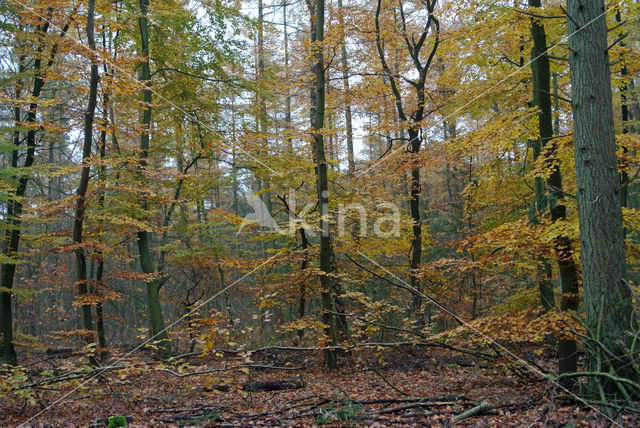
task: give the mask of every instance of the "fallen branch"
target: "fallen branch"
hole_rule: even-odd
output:
[[[300,389],[306,386],[303,380],[300,377],[284,381],[252,381],[243,383],[241,388],[245,391],[257,392],[262,391],[276,391],[283,390]],[[220,384],[213,386],[213,389],[224,392],[231,390],[233,385]]]
[[[406,403],[418,402],[437,401],[447,401],[462,400],[466,399],[466,395],[460,394],[458,395],[446,395],[435,397],[425,397],[407,398],[407,397],[391,399],[380,399],[364,401],[358,401],[358,403],[362,405],[379,404]]]
[[[387,414],[399,412],[410,409],[428,407],[435,407],[460,404],[473,404],[471,403],[462,403],[454,401],[438,401],[436,402],[419,402],[406,404],[378,411],[377,414]]]
[[[482,413],[490,409],[491,407],[486,401],[454,417],[452,421],[460,421],[468,418]]]
[[[207,374],[221,372],[236,370],[244,368],[254,368],[276,370],[294,371],[301,370],[301,367],[292,367],[274,366],[254,364],[245,364],[243,365],[239,365],[223,368],[206,370],[184,373],[179,373],[167,368],[158,368],[155,370],[159,371],[166,372],[174,376],[184,378],[182,377],[187,377]]]
[[[420,341],[416,342],[410,341],[401,341],[399,342],[367,342],[359,344],[349,345],[340,345],[321,347],[304,347],[282,346],[270,346],[258,348],[251,350],[236,349],[214,348],[213,351],[226,353],[234,355],[241,354],[251,354],[269,351],[312,352],[330,350],[340,350],[347,351],[360,348],[385,347],[413,346],[428,347],[441,347],[463,353],[475,355],[488,360],[496,359],[495,355],[454,347],[443,342],[433,341]]]

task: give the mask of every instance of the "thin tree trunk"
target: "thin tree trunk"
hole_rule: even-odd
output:
[[[258,0],[258,29],[257,52],[257,64],[258,74],[257,72],[258,81],[262,82],[266,78],[265,73],[264,38],[264,23],[263,0]],[[257,93],[257,98],[259,106],[258,119],[260,138],[262,141],[262,149],[265,156],[269,155],[269,140],[267,137],[267,110],[266,101],[261,88]],[[260,197],[264,203],[269,215],[272,211],[271,196],[269,192],[260,193]],[[258,187],[268,189],[270,186],[268,177],[264,179],[258,178]],[[263,173],[267,174],[267,170]]]
[[[93,124],[97,100],[97,92],[99,75],[97,59],[95,55],[96,48],[95,43],[94,26],[95,0],[89,0],[87,13],[86,30],[88,46],[91,51],[90,91],[87,107],[84,113],[84,135],[82,151],[82,166],[80,180],[76,195],[76,205],[73,232],[73,240],[75,247],[75,265],[78,296],[82,299],[88,294],[86,253],[83,245],[83,235],[84,217],[86,210],[86,197],[90,176],[90,161],[92,144]],[[89,331],[93,331],[93,326],[91,310],[91,304],[81,304],[83,330],[87,330],[87,341],[93,342],[93,337],[88,336]]]
[[[141,42],[141,52],[144,58],[141,64],[140,81],[146,86],[142,91],[142,114],[141,123],[143,129],[140,136],[140,167],[144,170],[147,166],[150,137],[152,104],[152,92],[149,87],[151,75],[150,70],[148,24],[147,12],[149,0],[138,0],[141,14],[138,19]],[[170,346],[168,342],[168,335],[165,327],[160,299],[160,290],[165,281],[162,277],[146,283],[147,298],[150,321],[151,337],[160,343],[158,356],[161,358],[167,356],[170,352]],[[150,247],[150,233],[144,229],[137,233],[137,243],[141,270],[146,274],[156,273],[153,263]],[[143,209],[147,209],[147,202],[143,199],[142,204]]]
[[[302,250],[306,253],[301,263],[300,269],[303,271],[307,269],[309,260],[306,251],[309,246],[307,237],[304,228],[300,228],[299,232],[301,239]],[[305,316],[306,308],[306,289],[305,284],[303,281],[300,286],[300,292],[298,310],[298,318],[300,319]],[[298,331],[298,336],[301,340],[304,335],[304,328],[300,328]]]
[[[35,29],[39,39],[33,67],[34,75],[34,80],[28,112],[25,120],[27,127],[25,160],[23,166],[26,171],[32,166],[35,160],[36,148],[36,134],[38,130],[35,125],[41,92],[45,84],[44,71],[53,65],[60,44],[55,43],[49,53],[46,65],[42,65],[43,38],[46,37],[50,25],[48,21]],[[1,302],[0,319],[3,341],[2,357],[7,363],[14,364],[16,360],[16,355],[13,343],[12,290],[17,266],[14,262],[1,264],[0,272]],[[23,200],[26,193],[29,178],[26,173],[18,177],[14,177],[17,182],[17,187],[9,199],[6,216],[7,227],[2,248],[3,256],[15,258],[19,248],[22,222],[20,217],[23,210]],[[12,166],[18,167],[19,147],[20,139],[15,140],[15,133],[13,142],[17,144],[12,154]],[[69,28],[70,23],[66,23],[59,35],[60,39],[64,38]],[[75,7],[70,16],[76,13]]]
[[[439,44],[439,22],[434,13],[436,0],[426,2],[428,17],[421,35],[417,42],[409,40],[408,35],[404,36],[409,56],[418,76],[417,80],[412,80],[411,85],[415,91],[416,110],[411,114],[407,114],[404,107],[403,98],[398,82],[397,73],[393,73],[387,62],[381,32],[380,17],[382,9],[382,1],[378,0],[375,14],[376,46],[383,70],[391,88],[394,99],[399,120],[408,127],[409,143],[408,147],[413,161],[419,152],[421,147],[423,138],[421,124],[426,115],[425,94],[425,87],[427,76]],[[420,196],[422,192],[419,167],[414,166],[411,170],[410,189],[410,199],[409,203],[413,234],[411,244],[410,271],[410,281],[413,288],[420,291],[421,285],[418,276],[418,270],[421,264],[422,250],[422,222],[420,212]],[[434,41],[426,60],[421,60],[421,51],[429,34],[433,35]],[[420,297],[413,295],[411,307],[411,311],[419,319],[423,321],[423,315],[418,313],[422,301]],[[403,29],[406,25],[404,13],[400,4],[401,25]]]
[[[628,102],[629,85],[626,81],[629,77],[629,71],[623,58],[621,70],[621,75],[625,80],[619,87],[621,106],[622,132],[624,134],[628,134],[630,130],[629,125],[630,120]],[[622,148],[622,157],[619,161],[621,188],[620,197],[621,207],[628,207],[628,189],[629,177],[628,170],[629,166],[627,158],[628,150],[627,146],[623,145]],[[618,10],[615,17],[617,23],[621,23],[622,21],[620,9]],[[621,46],[626,45],[622,41]]]
[[[337,342],[337,334],[334,313],[333,296],[335,289],[332,273],[334,269],[332,244],[330,235],[329,214],[328,171],[325,155],[324,139],[322,134],[325,116],[325,80],[324,57],[322,45],[324,41],[324,23],[325,5],[324,0],[316,0],[313,4],[309,2],[309,8],[312,14],[312,31],[311,38],[313,54],[313,71],[315,78],[315,83],[310,114],[314,140],[313,146],[316,169],[316,186],[318,202],[321,216],[320,225],[321,232],[320,241],[321,299],[322,321],[325,325],[325,335],[327,336],[328,346],[335,346]],[[324,367],[330,370],[337,369],[337,352],[333,349],[325,349],[324,354]]]
[[[286,92],[285,101],[285,140],[287,149],[289,153],[293,153],[293,143],[291,133],[292,127],[291,98],[290,83],[289,60],[289,45],[287,13],[287,0],[282,0],[283,25],[284,37],[284,59]]]
[[[342,0],[338,0],[338,4],[341,28],[342,28],[341,53],[341,68],[343,84],[343,91],[345,115],[346,135],[348,166],[348,170],[350,174],[354,174],[355,170],[355,163],[353,141],[353,129],[350,91],[348,62],[347,60],[346,39],[344,33],[345,29],[343,15],[344,17],[343,5]]]
[[[562,177],[556,153],[557,149],[553,137],[553,118],[551,100],[551,76],[549,59],[547,53],[547,46],[545,28],[536,18],[531,20],[531,31],[534,44],[532,51],[532,62],[534,101],[538,109],[538,118],[540,138],[540,143],[548,156],[544,165],[552,171],[547,180],[547,186],[549,190],[548,205],[552,222],[566,222],[566,207],[563,200],[564,196],[562,182]],[[559,278],[562,292],[561,305],[561,310],[576,312],[579,307],[579,289],[577,268],[573,254],[572,243],[567,235],[558,235],[553,242],[559,271]],[[572,339],[560,338],[558,342],[559,374],[574,372],[577,370],[576,340]],[[529,0],[529,6],[534,7],[541,7],[541,0]],[[545,296],[553,304],[553,289],[546,290]],[[569,384],[571,378],[566,378],[565,383]]]

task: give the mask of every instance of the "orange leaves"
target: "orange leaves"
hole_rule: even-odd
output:
[[[165,273],[159,272],[147,274],[135,271],[121,270],[116,271],[110,272],[111,279],[122,280],[126,279],[137,282],[149,283],[164,277]]]

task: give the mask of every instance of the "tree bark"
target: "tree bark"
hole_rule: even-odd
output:
[[[316,188],[321,217],[320,224],[320,269],[322,322],[324,323],[328,346],[335,346],[337,342],[336,320],[332,313],[336,312],[333,304],[335,291],[334,279],[332,274],[334,270],[333,252],[328,215],[329,216],[328,171],[324,144],[323,131],[325,115],[325,72],[323,46],[324,38],[324,24],[325,4],[324,0],[316,0],[313,4],[309,2],[309,8],[312,14],[312,31],[311,38],[313,54],[313,65],[312,69],[315,79],[310,114],[313,133],[313,146],[316,174]],[[325,349],[324,354],[324,368],[330,370],[338,369],[337,352],[333,349]]]
[[[346,39],[344,34],[345,28],[343,16],[344,16],[343,5],[342,0],[338,0],[338,4],[341,28],[342,28],[341,53],[341,68],[343,83],[343,91],[345,115],[346,136],[348,165],[348,170],[350,174],[354,174],[355,170],[355,163],[353,141],[353,131],[352,116],[350,92],[349,75],[346,46]]]
[[[564,197],[562,179],[556,145],[553,139],[553,119],[551,99],[551,74],[547,46],[545,28],[537,18],[531,18],[531,31],[533,42],[531,69],[533,76],[533,90],[534,102],[538,109],[538,119],[540,139],[538,145],[545,150],[545,167],[551,170],[551,174],[547,177],[547,186],[549,194],[545,202],[550,212],[552,222],[566,222],[566,207],[563,200]],[[565,235],[558,235],[553,242],[559,271],[559,277],[562,293],[561,310],[577,312],[579,306],[579,288],[577,270],[571,240]],[[558,343],[559,365],[559,374],[577,371],[576,341],[572,339],[560,339]],[[541,290],[542,299],[547,301],[549,308],[553,306],[553,288]],[[529,7],[541,7],[541,0],[529,0]]]
[[[418,76],[417,80],[410,80],[410,84],[415,92],[416,110],[409,116],[405,111],[402,94],[398,81],[397,73],[393,73],[387,61],[381,34],[380,18],[382,6],[382,1],[378,0],[375,14],[376,46],[385,76],[388,80],[394,99],[399,120],[407,126],[409,138],[409,151],[412,155],[411,162],[419,152],[423,140],[421,125],[422,120],[426,117],[425,92],[426,78],[439,44],[439,22],[434,13],[436,0],[426,2],[428,17],[420,37],[416,40],[412,37],[411,41],[404,30],[405,42],[410,59]],[[420,214],[420,196],[422,192],[420,180],[420,167],[411,167],[410,198],[409,203],[413,234],[411,244],[410,273],[410,281],[413,288],[420,291],[421,285],[417,274],[421,263],[422,251],[422,222]],[[433,34],[434,41],[426,60],[422,62],[420,54],[429,33]],[[419,318],[423,318],[418,313],[422,300],[414,295],[411,306],[411,312]],[[400,3],[400,23],[404,29],[406,25],[404,12]]]
[[[150,70],[148,20],[147,15],[149,0],[138,0],[141,14],[138,20],[141,44],[141,52],[144,58],[141,67],[140,80],[145,86],[142,92],[142,112],[141,123],[143,128],[140,137],[140,157],[139,164],[142,170],[146,168],[150,141],[152,91],[149,87],[151,75]],[[165,281],[161,277],[146,283],[148,308],[150,320],[151,338],[160,342],[158,356],[162,358],[168,356],[170,349],[167,332],[165,328],[160,298],[160,290]],[[137,233],[137,243],[141,270],[146,274],[156,273],[153,263],[150,247],[150,233],[144,229]],[[142,204],[143,209],[147,209],[147,202],[143,199]]]
[[[90,161],[92,144],[93,124],[97,100],[97,92],[99,76],[97,59],[95,55],[96,48],[95,43],[94,26],[95,0],[89,0],[87,13],[86,30],[88,46],[91,51],[90,82],[90,89],[87,107],[84,113],[84,134],[82,152],[82,166],[80,180],[76,193],[76,204],[73,231],[73,240],[75,247],[75,264],[77,289],[79,297],[83,298],[88,294],[86,253],[83,244],[83,235],[84,217],[86,210],[86,197],[90,176]],[[90,304],[82,304],[81,307],[83,328],[88,331],[93,331],[93,324]],[[94,341],[88,337],[89,342]]]
[[[54,44],[49,53],[46,65],[42,64],[43,39],[47,34],[51,24],[47,21],[35,29],[38,39],[38,47],[33,64],[34,80],[31,95],[31,100],[25,121],[27,125],[26,150],[23,168],[26,170],[32,166],[35,160],[36,150],[36,134],[39,129],[35,125],[41,92],[45,84],[44,71],[52,66],[55,60],[59,47],[58,43]],[[2,347],[2,357],[7,363],[14,364],[16,360],[16,355],[13,343],[12,290],[16,271],[16,265],[13,261],[8,263],[3,263],[0,269],[1,304],[0,309],[0,321],[3,338]],[[15,191],[10,192],[5,220],[7,224],[2,250],[3,255],[14,258],[19,249],[22,222],[21,216],[29,178],[27,174],[13,177],[17,184]],[[17,168],[18,164],[20,138],[15,139],[14,133],[14,141],[16,145],[12,153],[11,165]],[[61,39],[65,37],[70,25],[70,20],[62,29],[58,37]],[[76,11],[75,7],[69,16],[73,17]],[[13,113],[20,115],[19,108]]]
[[[605,7],[602,0],[568,0],[567,4],[573,115],[577,193],[581,249],[581,258],[587,333],[594,340],[587,343],[589,363],[594,371],[614,371],[621,377],[636,376],[629,365],[634,357],[630,354],[633,336],[629,333],[636,328],[632,311],[631,291],[626,280],[625,248],[620,199],[620,183],[617,164],[606,22],[604,13]],[[612,359],[603,348],[617,357]]]

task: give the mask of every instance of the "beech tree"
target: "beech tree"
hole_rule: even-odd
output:
[[[84,132],[82,150],[82,166],[80,180],[76,193],[77,197],[73,231],[73,241],[76,246],[75,253],[76,280],[80,299],[86,299],[89,292],[87,281],[87,271],[86,250],[83,240],[84,217],[86,210],[86,197],[89,183],[90,165],[93,140],[93,125],[97,100],[99,74],[97,58],[95,56],[96,50],[94,20],[95,10],[95,0],[89,0],[88,5],[86,24],[86,31],[88,46],[91,52],[91,66],[88,101],[84,116]],[[87,338],[91,339],[93,324],[90,302],[84,301],[81,305],[83,324],[84,329],[87,330]]]
[[[422,121],[430,114],[437,109],[437,105],[429,108],[426,91],[427,78],[440,42],[440,24],[434,12],[438,0],[426,1],[425,5],[427,14],[424,26],[416,31],[408,25],[403,2],[399,2],[396,27],[402,36],[408,58],[413,66],[413,72],[417,77],[408,77],[400,76],[389,64],[385,51],[381,20],[381,15],[383,11],[383,0],[378,0],[375,13],[376,47],[385,77],[390,87],[399,119],[406,129],[408,136],[407,148],[414,158],[420,151],[424,138],[422,126]],[[422,221],[420,211],[420,196],[423,191],[419,166],[412,166],[411,170],[409,202],[413,236],[411,244],[410,275],[412,288],[420,292],[421,288],[417,273],[422,261]],[[406,81],[414,92],[414,99],[410,101],[413,109],[408,111],[400,80]],[[414,296],[411,310],[416,316],[420,308],[422,298]],[[433,39],[430,46],[427,42],[429,36]]]
[[[625,247],[620,196],[621,186],[616,155],[609,56],[609,47],[604,2],[600,0],[568,0],[567,6],[574,133],[578,212],[580,227],[581,261],[590,369],[594,372],[612,372],[621,377],[637,379],[638,375],[633,367],[638,355],[633,334],[637,329],[632,303],[631,291],[626,272]],[[596,373],[594,382],[607,384],[610,393],[617,389],[606,381],[601,382]]]
[[[142,97],[141,110],[141,120],[142,130],[140,136],[140,158],[139,163],[143,173],[148,164],[147,160],[149,155],[152,111],[152,100],[150,60],[148,14],[149,0],[139,0],[140,17],[138,18],[141,52],[143,59],[141,66],[140,81],[143,86],[141,93]],[[160,297],[160,291],[167,278],[161,276],[148,281],[146,285],[150,327],[150,336],[160,342],[160,356],[166,356],[170,351],[167,332],[165,326]],[[140,230],[137,234],[137,242],[140,265],[143,273],[149,275],[162,274],[164,260],[160,260],[154,265],[150,239],[150,232],[146,230]],[[142,200],[142,209],[148,209],[147,200]]]
[[[311,15],[311,45],[313,56],[312,70],[314,77],[311,101],[310,115],[313,139],[313,151],[315,168],[317,201],[320,208],[320,251],[319,255],[322,315],[321,319],[324,324],[329,346],[335,346],[337,342],[337,330],[334,301],[337,297],[334,273],[335,269],[335,263],[329,223],[329,204],[328,169],[326,157],[323,132],[325,117],[325,73],[324,50],[325,10],[325,0],[309,0],[308,5]],[[338,353],[335,349],[327,349],[324,353],[324,366],[328,369],[336,369],[338,365],[337,357]]]
[[[538,119],[539,139],[534,142],[534,160],[544,151],[545,158],[543,164],[548,170],[546,184],[548,194],[536,184],[536,190],[539,210],[549,210],[552,222],[566,222],[567,218],[562,179],[557,151],[557,144],[554,139],[551,97],[551,71],[545,27],[539,18],[531,18],[531,33],[533,44],[531,60],[534,105],[538,108]],[[554,239],[554,246],[558,269],[562,296],[561,307],[563,311],[577,311],[579,306],[579,293],[578,274],[570,238],[563,233]],[[559,338],[558,343],[559,365],[559,373],[575,372],[577,368],[576,340],[571,338]],[[548,285],[541,290],[541,295],[545,309],[552,309],[554,300],[553,291]],[[529,7],[539,8],[542,3],[538,0],[529,0]]]
[[[16,101],[23,96],[24,81],[21,74],[27,70],[26,61],[32,58],[33,81],[31,85],[30,101],[24,119],[22,109],[18,103],[14,108],[13,149],[11,155],[11,168],[17,173],[12,178],[12,188],[8,193],[4,218],[6,225],[2,247],[3,258],[0,273],[0,282],[2,302],[0,316],[2,326],[3,344],[2,356],[8,363],[15,363],[16,355],[13,343],[12,290],[18,261],[16,257],[19,249],[22,229],[22,216],[29,178],[29,169],[33,166],[36,156],[36,138],[39,128],[37,121],[41,95],[46,82],[46,72],[51,68],[58,57],[60,46],[68,31],[77,9],[74,8],[64,23],[57,25],[52,25],[53,18],[51,14],[43,19],[39,15],[35,25],[29,24],[14,23],[15,34],[19,38],[33,31],[36,43],[36,51],[30,53],[23,51],[24,46],[16,46],[18,57],[18,70],[19,76],[15,86]],[[24,162],[19,166],[19,159],[23,150]],[[20,127],[23,122],[26,128]],[[17,14],[18,19],[23,17]]]

